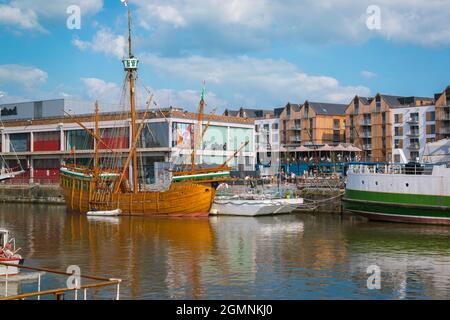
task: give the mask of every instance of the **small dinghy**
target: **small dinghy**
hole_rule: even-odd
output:
[[[89,211],[88,210],[87,215],[90,216],[109,217],[118,216],[122,214],[122,210],[120,209],[116,209],[114,210],[96,211],[97,210]]]
[[[13,276],[19,274],[20,269],[10,265],[22,265],[24,260],[21,255],[17,254],[17,253],[21,248],[16,249],[15,240],[14,238],[10,238],[10,232],[5,229],[0,229],[0,277],[8,275],[9,276]]]
[[[253,196],[216,197],[214,201],[210,213],[212,215],[223,215],[246,216],[259,216],[291,213],[304,203],[302,198],[289,199],[277,198],[266,198],[262,196],[251,195]]]

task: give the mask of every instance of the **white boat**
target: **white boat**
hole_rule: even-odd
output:
[[[88,211],[87,214],[89,216],[94,216],[107,217],[118,216],[122,214],[122,210],[120,209],[116,209],[114,210],[96,211]]]
[[[380,221],[412,223],[439,224],[450,225],[450,172],[450,168],[443,166],[428,166],[412,163],[404,165],[356,165],[349,167],[345,195],[343,199],[344,208],[349,212],[363,216],[371,220]]]
[[[280,198],[276,199],[273,199],[261,197],[245,197],[239,196],[237,197],[216,197],[211,208],[210,213],[212,215],[223,215],[246,216],[260,216],[269,215],[290,213],[303,204],[303,198],[287,199]]]
[[[20,249],[16,249],[15,242],[15,238],[10,238],[10,234],[8,230],[4,229],[0,229],[0,277],[5,275],[12,276],[17,275],[20,271],[20,269],[13,266],[23,264],[23,258],[17,253]]]

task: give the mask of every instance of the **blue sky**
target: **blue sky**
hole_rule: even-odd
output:
[[[208,107],[226,108],[251,107],[269,108],[285,105],[288,101],[301,103],[306,100],[347,103],[353,95],[373,95],[379,92],[388,94],[430,96],[450,85],[450,1],[446,0],[354,0],[281,0],[277,1],[263,0],[128,0],[134,19],[135,53],[141,60],[140,83],[151,88],[161,106],[176,105],[192,111],[198,103],[203,80],[206,80]],[[119,0],[10,0],[0,0],[0,103],[16,101],[66,97],[83,100],[95,100],[117,103],[120,97],[123,72],[120,61],[126,49],[126,9]],[[77,4],[81,10],[81,29],[68,29],[66,25],[68,5]],[[367,8],[374,3],[379,7],[379,28],[371,30],[366,26],[367,19],[373,17],[373,11],[367,13]],[[145,96],[145,90],[140,86],[141,98]]]

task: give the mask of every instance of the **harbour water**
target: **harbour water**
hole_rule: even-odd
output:
[[[0,204],[0,226],[13,232],[27,265],[63,270],[70,265],[78,265],[84,274],[122,278],[121,299],[450,299],[450,227],[381,223],[369,222],[361,218],[348,215],[317,213],[255,218],[221,217],[186,219],[125,217],[95,218],[66,213],[64,206],[12,204]],[[369,290],[367,286],[367,267],[377,264],[381,271],[381,289]],[[65,279],[44,279],[43,288],[65,286]],[[112,292],[95,292],[94,298],[109,299]],[[33,289],[31,283],[18,286],[17,291]]]

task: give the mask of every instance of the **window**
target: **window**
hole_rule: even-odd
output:
[[[396,149],[401,148],[400,145],[400,140],[399,139],[395,139],[394,142],[394,146]]]
[[[419,120],[419,113],[411,113],[410,116],[411,121],[416,122],[420,121]]]
[[[436,132],[436,126],[434,125],[430,125],[430,134],[435,134]]]
[[[304,110],[304,118],[308,118],[309,114],[309,106],[307,105],[305,105]]]
[[[340,130],[340,120],[338,119],[334,119],[333,122],[333,129],[336,130]]]
[[[395,124],[399,124],[400,122],[400,114],[395,114],[394,117],[394,122]]]
[[[426,113],[426,117],[427,121],[435,121],[435,111],[431,111]]]
[[[359,113],[359,99],[355,99],[354,102],[354,113],[357,114]]]
[[[259,130],[259,125],[255,125],[255,130],[258,134]]]
[[[376,99],[376,105],[375,112],[380,112],[381,110],[381,100],[380,96],[377,96]]]
[[[395,126],[394,131],[395,136],[401,136],[402,134],[401,129],[400,131],[401,127],[396,127]]]
[[[278,130],[279,128],[279,127],[278,123],[273,123],[272,126],[273,131],[274,130]]]

